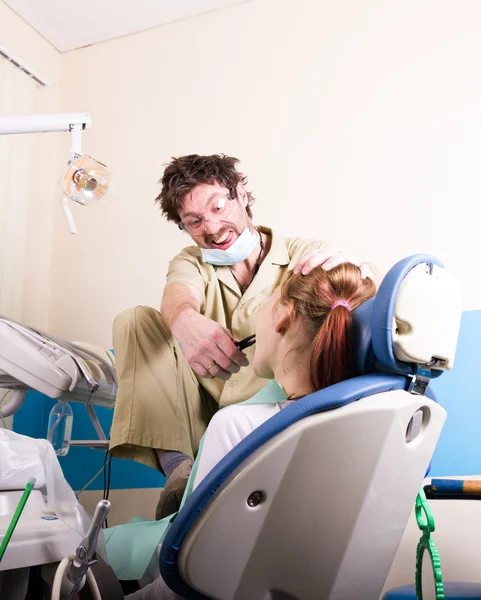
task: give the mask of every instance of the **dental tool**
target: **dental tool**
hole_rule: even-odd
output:
[[[255,334],[253,334],[249,336],[240,341],[236,341],[234,342],[238,349],[242,351],[243,350],[255,344],[256,338]]]

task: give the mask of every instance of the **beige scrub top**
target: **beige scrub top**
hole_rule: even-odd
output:
[[[228,266],[216,266],[203,262],[200,248],[196,246],[187,247],[170,262],[167,277],[167,283],[185,283],[196,287],[202,294],[201,314],[230,329],[235,340],[240,340],[255,333],[257,314],[262,304],[282,282],[287,272],[293,269],[301,257],[311,250],[321,248],[324,242],[317,240],[306,240],[295,238],[283,238],[266,227],[257,227],[260,231],[271,237],[271,246],[256,275],[243,295]],[[254,375],[251,365],[255,348],[255,344],[244,351],[250,363],[248,367],[243,367],[227,381],[216,378],[199,378],[201,384],[219,404],[220,408],[246,400],[255,394],[268,382]]]

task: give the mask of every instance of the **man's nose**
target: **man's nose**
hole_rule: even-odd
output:
[[[207,219],[205,217],[203,221],[204,225],[204,233],[211,235],[217,234],[220,228],[220,224],[215,222],[210,221]]]

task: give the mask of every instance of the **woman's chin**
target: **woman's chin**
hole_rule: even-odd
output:
[[[270,366],[264,365],[259,364],[254,360],[252,367],[253,372],[255,376],[261,378],[265,379],[270,380],[274,378],[274,374]]]

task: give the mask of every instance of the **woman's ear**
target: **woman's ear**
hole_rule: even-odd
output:
[[[292,304],[290,303],[279,302],[274,310],[274,319],[273,317],[275,332],[280,335],[285,335],[292,326],[294,317],[294,313]]]

